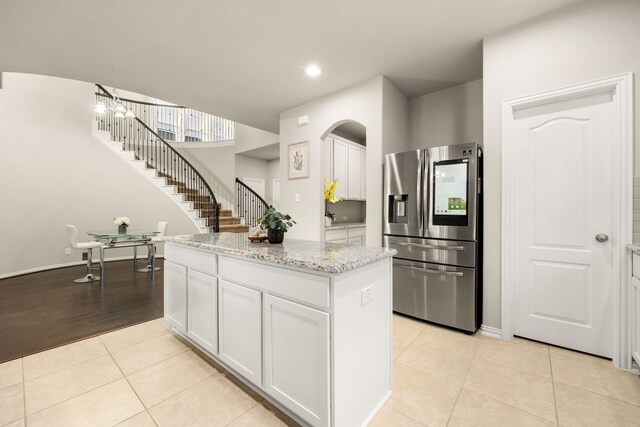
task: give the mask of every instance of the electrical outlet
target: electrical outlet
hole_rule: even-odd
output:
[[[343,220],[345,221],[349,218],[347,216],[343,216],[342,219]]]
[[[295,195],[295,202],[299,202],[300,200],[300,194],[296,192]]]
[[[85,261],[88,259],[88,254],[87,252],[83,252],[82,255],[82,260]]]
[[[371,285],[361,290],[361,306],[364,306],[363,307],[371,302],[373,297],[372,293],[373,289],[373,285]]]
[[[65,255],[70,255],[71,253],[71,248],[66,248],[65,251]]]

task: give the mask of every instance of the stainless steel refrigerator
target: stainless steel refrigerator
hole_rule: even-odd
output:
[[[384,170],[384,246],[398,250],[393,262],[393,310],[400,313],[474,333],[480,325],[482,314],[482,148],[477,142],[416,150],[386,155]]]

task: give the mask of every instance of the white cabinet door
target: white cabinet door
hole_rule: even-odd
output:
[[[632,355],[636,363],[640,364],[640,293],[640,280],[634,277],[631,279],[632,283],[631,292],[632,290],[632,302],[633,312],[632,323],[633,321],[632,330]],[[634,258],[634,268],[636,263]]]
[[[265,317],[265,391],[310,424],[314,426],[318,425],[329,426],[329,314],[269,295],[264,296]]]
[[[333,179],[339,181],[335,193],[336,196],[342,198],[347,198],[348,192],[348,144],[335,138],[333,146]]]
[[[180,332],[186,332],[187,322],[187,271],[186,267],[164,260],[164,318]]]
[[[360,152],[360,199],[366,199],[366,149],[361,149]]]
[[[360,199],[361,197],[360,191],[361,187],[361,156],[360,158],[361,149],[353,145],[348,145],[348,182],[347,186],[349,199]]]
[[[262,381],[262,331],[261,293],[257,291],[219,279],[219,358],[237,372],[256,385],[261,387]]]
[[[191,269],[188,272],[188,314],[187,335],[209,352],[217,355],[217,278]]]
[[[329,181],[333,181],[333,170],[332,172],[333,164],[333,138],[326,138],[323,145],[324,154],[323,171],[323,176],[327,178]]]

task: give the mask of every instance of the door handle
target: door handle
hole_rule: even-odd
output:
[[[395,267],[418,271],[424,273],[429,274],[449,276],[463,277],[465,273],[461,272],[456,272],[444,271],[415,267],[407,266],[399,264],[394,264]]]
[[[601,243],[605,242],[609,240],[609,236],[606,234],[600,233],[595,236],[596,241],[600,242]]]
[[[435,249],[450,250],[461,251],[465,250],[463,246],[452,246],[432,245],[422,244],[406,242],[399,242],[391,240],[389,243],[401,246],[411,246],[423,248],[428,249]]]

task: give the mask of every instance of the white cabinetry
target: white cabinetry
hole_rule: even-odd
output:
[[[348,144],[338,139],[334,139],[333,150],[333,164],[332,168],[333,172],[332,180],[337,180],[338,184],[335,193],[335,197],[347,198],[348,193]]]
[[[165,260],[164,267],[164,311],[166,320],[171,324],[179,331],[185,333],[187,326],[187,268],[181,265],[175,264]]]
[[[391,394],[391,257],[343,274],[331,274],[315,271],[309,272],[294,268],[208,252],[168,242],[165,248],[165,316],[179,334],[206,351],[208,356],[245,381],[252,389],[269,399],[303,425],[346,427],[367,424]],[[364,289],[368,289],[370,300],[364,304],[360,296]]]
[[[259,387],[262,383],[262,332],[261,293],[255,290],[226,281],[221,279],[219,283],[219,338],[220,342],[219,357],[232,368]]]
[[[325,230],[325,242],[340,243],[347,243],[351,245],[362,246],[366,246],[366,227],[362,226],[357,226],[355,227],[350,227],[342,229],[329,229]]]
[[[264,301],[265,367],[265,391],[289,408],[312,425],[329,425],[329,314],[270,295],[265,295]]]
[[[327,138],[325,141],[325,176],[331,180],[338,180],[338,185],[336,191],[336,196],[344,199],[353,200],[364,200],[366,197],[366,150],[364,146],[336,138]]]
[[[632,318],[632,355],[636,363],[640,364],[640,255],[634,252],[632,256],[632,261],[633,275],[631,281],[631,288],[632,310],[633,315]]]
[[[217,279],[213,276],[189,269],[188,274],[187,296],[188,308],[187,335],[206,350],[213,354],[217,353],[218,338],[217,335]]]

